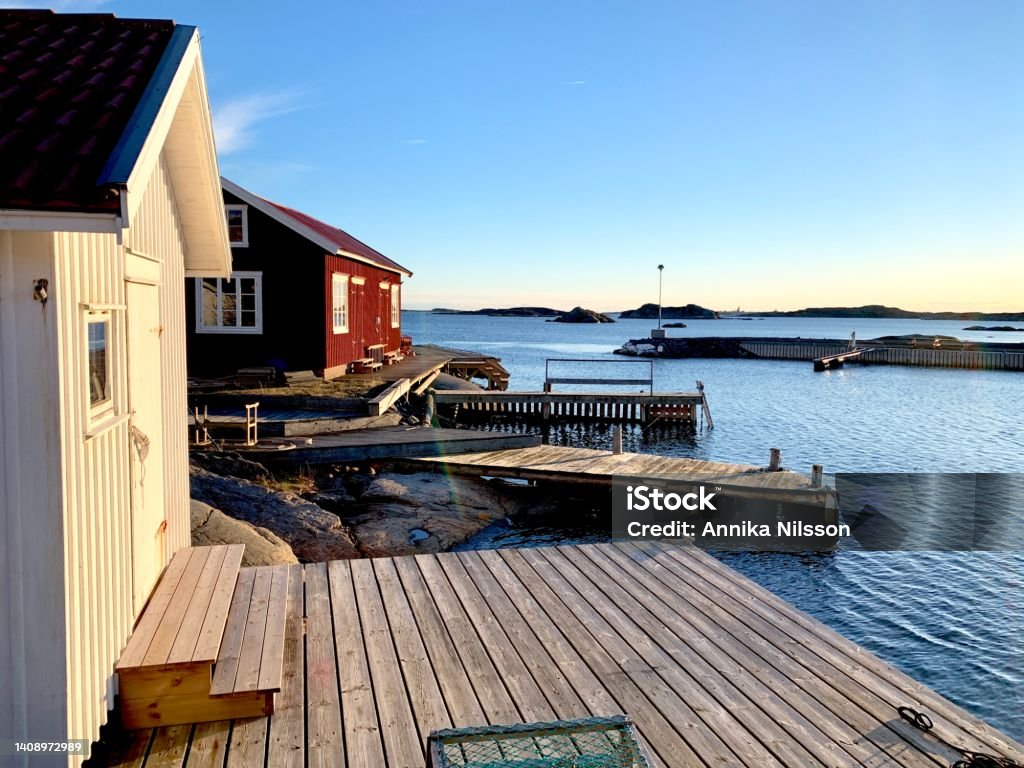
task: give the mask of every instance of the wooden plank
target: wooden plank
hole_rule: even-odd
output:
[[[275,697],[275,709],[269,723],[268,766],[275,768],[305,768],[305,728],[304,608],[303,601],[304,588],[303,569],[301,565],[290,565],[288,588],[289,593],[284,650],[284,667],[281,690]]]
[[[234,720],[230,736],[230,746],[226,768],[249,768],[263,765],[267,754],[267,743],[269,727],[269,717],[260,717]],[[193,768],[190,757],[188,768]]]
[[[390,385],[382,392],[367,402],[370,416],[377,416],[381,415],[385,412],[396,402],[409,393],[412,381],[408,378],[401,378]]]
[[[228,615],[244,551],[244,545],[228,545],[214,592],[210,600],[209,608],[202,626],[192,659],[194,661],[215,661],[217,656],[225,629]]]
[[[183,573],[195,549],[187,548],[176,553],[162,575],[135,628],[116,666],[117,670],[140,666],[159,625],[164,611],[172,598]]]
[[[425,756],[425,742],[419,738],[408,695],[396,654],[371,562],[367,560],[351,560],[350,564],[365,646],[389,768],[422,768]]]
[[[227,720],[200,723],[195,726],[188,755],[188,768],[221,768],[225,764],[231,732],[231,723]],[[259,758],[262,762],[262,753]]]
[[[465,727],[486,722],[486,717],[448,631],[413,557],[394,558],[394,564],[415,619],[424,645],[437,676],[439,685],[454,727]]]
[[[267,613],[264,638],[259,667],[259,674],[255,689],[266,691],[279,691],[282,686],[285,638],[289,589],[288,591],[290,568],[286,565],[273,566],[272,584]]]
[[[561,577],[559,583],[567,598],[575,602],[573,609],[594,612],[612,632],[604,635],[604,641],[624,655],[636,654],[636,660],[654,671],[657,677],[675,697],[676,701],[668,704],[682,721],[697,725],[689,739],[703,754],[734,755],[736,763],[749,766],[773,765],[782,766],[788,763],[773,753],[743,726],[743,719],[757,714],[756,710],[738,698],[725,696],[732,706],[725,707],[706,689],[712,682],[707,679],[698,680],[659,645],[658,640],[632,619],[639,611],[635,605],[629,616],[604,594],[589,584],[588,575],[581,571],[558,550],[551,548],[541,548],[527,555],[538,559],[544,558]],[[818,762],[811,759],[797,759],[787,764],[812,766]],[[811,757],[801,749],[801,757]]]
[[[202,573],[211,550],[209,547],[201,547],[194,550],[171,599],[163,613],[159,625],[142,662],[143,666],[160,665],[165,664],[187,610],[191,596]]]
[[[256,568],[243,568],[239,572],[217,661],[210,690],[211,695],[224,695],[233,691],[248,612],[248,608],[256,576]]]
[[[328,565],[339,681],[346,753],[349,764],[353,766],[385,765],[382,737],[375,706],[373,685],[369,669],[352,579],[350,564],[346,561],[331,561]]]
[[[249,691],[249,693],[223,697],[211,697],[199,695],[167,696],[149,699],[128,699],[120,702],[122,724],[129,729],[230,719],[241,717],[253,717],[269,715],[272,708],[272,695]]]
[[[431,731],[452,726],[441,692],[414,617],[398,576],[393,559],[379,558],[371,561],[379,587],[393,640],[421,740],[425,743]]]
[[[210,548],[206,562],[189,600],[176,637],[167,657],[168,664],[193,662],[193,657],[217,584],[228,548],[219,546]]]
[[[193,726],[189,725],[179,725],[175,726],[161,727],[155,730],[153,738],[145,764],[149,768],[179,768],[183,765]]]
[[[107,754],[103,764],[108,768],[142,768],[154,735],[154,729],[144,729],[130,732],[126,734],[114,744],[111,752]]]
[[[343,768],[346,764],[342,731],[341,709],[326,563],[305,565],[307,631],[306,635],[307,747],[307,763],[310,768]]]
[[[119,697],[124,698],[133,698],[156,697],[164,695],[179,695],[187,693],[209,693],[211,681],[211,664],[205,663],[180,665],[169,668],[165,667],[146,667],[125,669],[119,672]]]

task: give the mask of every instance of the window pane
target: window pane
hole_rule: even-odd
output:
[[[213,327],[218,325],[217,285],[218,280],[215,278],[205,278],[202,282],[202,325],[209,327]]]
[[[109,330],[109,321],[88,322],[88,347],[90,404],[94,406],[110,399],[109,363],[108,356]]]
[[[241,326],[246,327],[256,327],[256,315],[255,311],[249,311],[243,310],[241,313]]]
[[[254,294],[246,294],[242,293],[240,306],[243,311],[255,311],[256,305],[256,298]]]
[[[222,279],[222,294],[232,294],[236,293],[237,289],[237,283],[235,278],[231,278],[227,279]]]
[[[229,239],[231,243],[240,243],[244,241],[244,211],[240,209],[227,209],[226,214]]]
[[[240,278],[240,290],[243,295],[248,294],[255,295],[255,286],[256,282],[254,278]]]

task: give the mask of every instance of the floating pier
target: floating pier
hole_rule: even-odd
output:
[[[814,359],[814,371],[821,372],[843,367],[847,361],[852,360],[858,361],[865,353],[873,351],[873,348],[853,348],[845,352],[832,355],[828,355]]]
[[[872,340],[864,342],[862,351],[850,349],[850,340],[801,338],[749,337],[695,337],[689,338],[639,339],[631,340],[615,353],[623,355],[647,358],[727,358],[813,361],[857,351],[855,362],[866,365],[895,365],[993,370],[1024,371],[1024,344],[985,342],[968,342],[944,339],[912,339]]]
[[[1024,761],[1024,746],[694,547],[649,544],[640,542],[354,560],[292,566],[285,623],[282,684],[271,716],[152,728],[124,734],[101,764],[123,768],[160,765],[187,768],[238,766],[349,766],[353,768],[419,768],[427,763],[427,738],[433,730],[626,714],[634,723],[657,768],[701,766],[792,766],[940,768],[964,758],[963,749]],[[928,734],[900,717],[901,705],[925,713],[935,725]],[[572,759],[564,753],[536,755],[554,766]]]

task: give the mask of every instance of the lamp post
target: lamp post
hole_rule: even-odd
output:
[[[659,277],[659,304],[658,308],[659,312],[658,321],[658,328],[661,329],[662,325],[662,278],[664,265],[660,264],[658,265]]]
[[[657,329],[652,329],[651,333],[651,337],[657,339],[663,339],[666,337],[666,333],[662,326],[662,280],[664,267],[663,263],[658,265],[659,277],[659,290],[658,313],[658,325]]]

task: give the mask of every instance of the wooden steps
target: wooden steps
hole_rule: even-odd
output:
[[[122,725],[128,729],[269,715],[273,710],[273,696],[281,688],[289,572],[286,565],[259,569],[240,567],[244,545],[183,548],[177,552],[158,583],[116,667],[119,678],[119,699]]]

